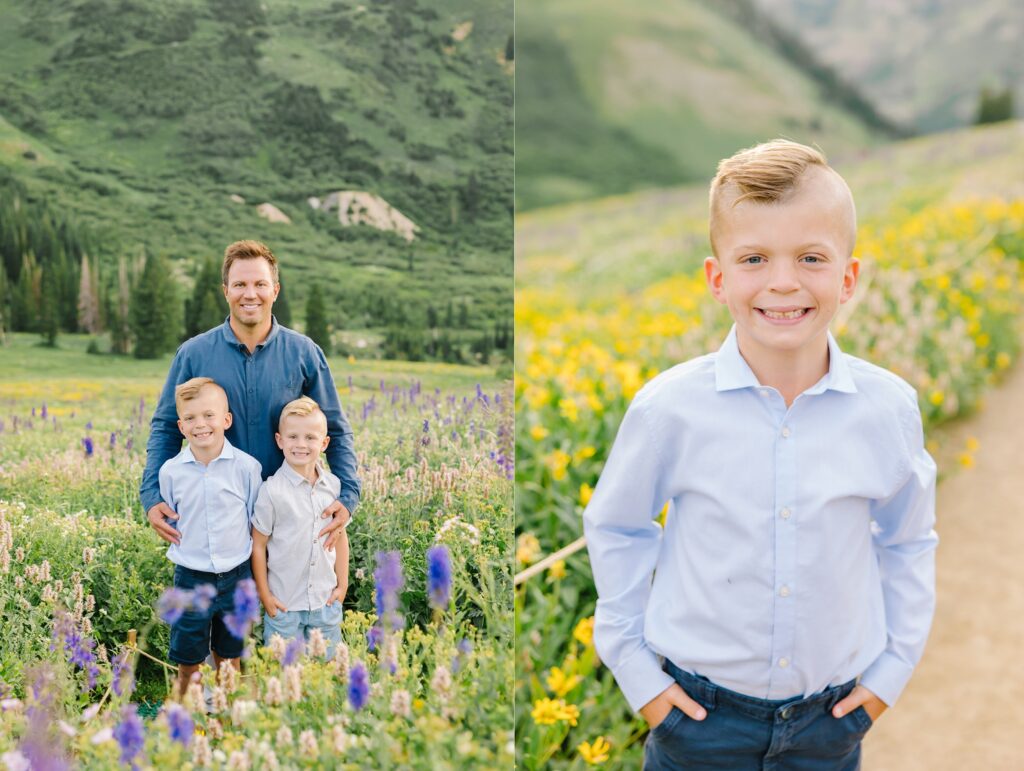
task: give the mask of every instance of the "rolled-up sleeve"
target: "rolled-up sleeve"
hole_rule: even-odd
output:
[[[594,630],[595,647],[602,660],[610,669],[631,707],[638,710],[671,685],[674,680],[662,670],[658,656],[647,645],[644,634],[645,609],[661,544],[661,527],[653,520],[664,504],[664,485],[658,447],[649,421],[645,392],[641,391],[634,400],[624,418],[591,500],[584,513],[584,529],[598,596]]]
[[[863,674],[860,682],[891,707],[904,689],[923,653],[935,610],[935,551],[939,539],[934,529],[935,513],[936,464],[925,449],[920,413],[916,402],[902,413],[903,434],[906,441],[908,475],[904,484],[893,496],[872,506],[872,517],[876,524],[874,542],[880,570],[885,611],[887,640],[885,649]]]

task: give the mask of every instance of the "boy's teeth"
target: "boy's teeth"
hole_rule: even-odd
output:
[[[784,312],[777,312],[768,310],[764,310],[763,313],[770,318],[779,319],[791,319],[799,317],[805,314],[806,309],[799,309],[794,311]]]

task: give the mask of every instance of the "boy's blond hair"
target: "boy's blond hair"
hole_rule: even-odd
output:
[[[195,377],[176,386],[174,391],[176,408],[180,418],[180,416],[183,411],[185,402],[195,399],[203,388],[207,386],[213,386],[222,393],[227,401],[227,395],[223,388],[215,381],[211,378],[207,377]]]
[[[709,195],[709,227],[712,249],[715,250],[715,236],[722,210],[731,194],[730,207],[747,200],[760,204],[769,204],[781,201],[796,189],[807,170],[816,167],[829,173],[849,194],[849,189],[842,177],[829,166],[823,153],[816,149],[786,139],[776,139],[743,150],[719,162],[716,175],[711,183]],[[856,219],[854,213],[852,238],[855,238]],[[849,205],[853,206],[851,193]]]
[[[286,404],[281,413],[278,424],[279,430],[286,417],[292,415],[302,417],[315,414],[320,414],[325,430],[327,425],[326,415],[325,415],[316,401],[307,396],[303,396]]]

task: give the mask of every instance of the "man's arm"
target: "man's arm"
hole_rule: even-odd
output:
[[[180,347],[171,366],[151,422],[151,428],[146,451],[146,463],[140,487],[140,499],[150,524],[162,539],[171,543],[180,543],[180,536],[176,529],[167,523],[167,519],[176,520],[177,516],[165,502],[161,494],[159,484],[159,471],[163,464],[181,450],[182,436],[177,426],[177,414],[174,399],[174,390],[177,385],[190,377]]]
[[[304,384],[303,393],[318,403],[327,418],[329,442],[326,453],[331,472],[340,479],[341,485],[338,500],[326,509],[322,516],[332,516],[334,520],[322,530],[320,535],[329,535],[324,545],[328,549],[336,546],[339,529],[345,525],[358,504],[361,492],[361,485],[358,475],[358,464],[355,452],[351,426],[341,406],[335,384],[324,354],[318,346],[314,346],[315,352],[313,366]]]
[[[702,720],[706,713],[662,669],[657,655],[647,645],[644,635],[644,614],[661,545],[661,531],[654,519],[667,497],[662,478],[662,461],[646,414],[648,393],[641,391],[627,411],[592,498],[584,513],[584,528],[598,596],[594,630],[594,642],[601,660],[608,665],[627,700],[652,726],[658,724],[675,705],[694,719]]]
[[[887,629],[887,647],[861,676],[860,684],[890,707],[902,692],[921,657],[931,625],[935,607],[935,568],[934,557],[939,538],[934,530],[936,465],[925,449],[920,413],[916,401],[902,415],[903,430],[909,456],[909,475],[902,487],[890,499],[874,504],[871,515],[877,526],[874,540],[881,578]]]

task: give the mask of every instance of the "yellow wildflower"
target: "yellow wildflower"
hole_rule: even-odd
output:
[[[943,391],[939,390],[933,390],[929,395],[929,400],[931,404],[935,406],[939,406],[943,404],[945,397]]]
[[[575,705],[566,703],[560,699],[559,701],[560,707],[558,713],[558,719],[568,722],[570,726],[576,726],[577,724],[580,713],[579,708]]]
[[[548,581],[557,581],[562,579],[567,575],[566,564],[564,560],[558,560],[551,565],[548,569]]]
[[[988,347],[991,341],[991,338],[989,334],[983,332],[978,334],[975,338],[975,342],[976,346],[980,348],[984,348]]]
[[[561,415],[566,418],[569,422],[574,423],[578,420],[578,409],[575,401],[571,399],[561,399],[559,402],[559,410]]]
[[[584,507],[588,505],[591,499],[593,493],[593,489],[587,482],[580,485],[579,494],[579,498],[580,502]]]
[[[551,472],[553,478],[557,481],[563,480],[566,476],[567,467],[571,461],[571,457],[567,453],[560,449],[556,449],[545,458],[545,462]]]
[[[596,765],[604,763],[609,759],[611,746],[602,736],[598,736],[592,744],[588,742],[582,742],[577,748],[580,755],[588,765]]]
[[[538,558],[540,551],[540,543],[536,536],[531,533],[523,533],[517,539],[516,560],[524,564],[529,564],[533,562]]]
[[[588,445],[581,448],[574,453],[573,460],[574,464],[593,457],[596,453],[596,448],[592,446]]]
[[[977,438],[973,436],[969,436],[966,440],[966,447],[969,452],[974,452],[978,450],[980,446],[980,442]]]
[[[535,723],[539,725],[550,725],[555,723],[560,719],[562,708],[566,705],[562,699],[554,700],[545,698],[535,701],[531,715]]]
[[[975,464],[974,457],[969,453],[965,452],[958,455],[958,460],[961,465],[965,468],[972,468]]]
[[[561,698],[571,691],[581,680],[580,676],[575,674],[567,675],[560,667],[552,667],[547,679],[547,686],[555,695]]]
[[[593,639],[594,617],[590,616],[579,621],[575,627],[573,633],[573,637],[582,644],[586,646],[592,645]]]
[[[1001,370],[1008,368],[1011,362],[1011,357],[1006,351],[1000,351],[996,356],[995,363],[997,368]]]
[[[541,441],[549,435],[548,429],[540,425],[536,425],[531,428],[529,433],[532,439],[536,441]]]

